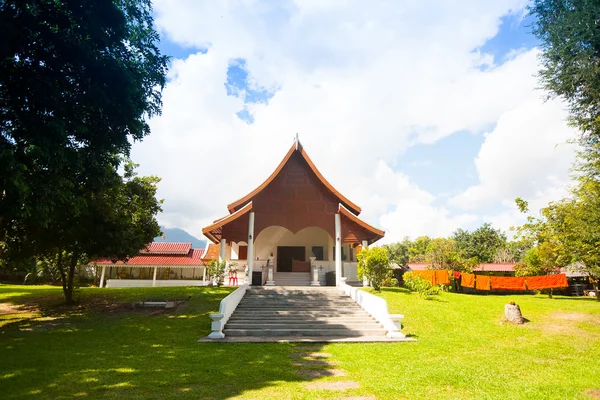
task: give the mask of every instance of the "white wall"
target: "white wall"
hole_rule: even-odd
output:
[[[327,232],[321,228],[317,227],[311,227],[305,228],[294,234],[287,229],[279,226],[271,226],[266,228],[259,234],[255,240],[255,253],[258,258],[262,260],[268,259],[272,252],[275,259],[273,264],[277,265],[277,246],[301,246],[305,247],[305,258],[307,262],[312,255],[312,246],[322,246],[324,249],[324,257],[329,260],[330,254],[329,247],[333,240]]]

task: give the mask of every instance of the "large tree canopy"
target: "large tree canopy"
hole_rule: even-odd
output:
[[[542,53],[541,58],[542,66],[540,77],[542,85],[553,96],[559,96],[566,100],[569,106],[571,122],[581,130],[583,145],[599,143],[600,137],[600,2],[593,0],[534,0],[528,9],[535,18],[533,28],[534,35],[541,40]]]
[[[119,159],[115,154],[129,155],[130,139],[140,140],[150,132],[145,118],[161,111],[160,89],[164,86],[167,58],[161,55],[156,45],[159,38],[152,26],[151,0],[37,0],[31,1],[5,0],[0,3],[0,24],[3,28],[3,39],[0,45],[0,193],[0,233],[4,236],[15,219],[31,218],[46,226],[56,210],[72,205],[73,174],[95,177],[103,174],[107,167],[117,168]],[[103,185],[101,177],[96,184]]]
[[[0,44],[0,245],[0,258],[55,255],[59,266],[67,256],[71,266],[85,255],[103,255],[122,258],[131,255],[134,247],[140,247],[139,238],[155,235],[158,228],[154,216],[161,209],[154,197],[156,178],[135,178],[130,165],[123,178],[117,172],[128,155],[132,141],[140,140],[149,133],[148,118],[160,112],[162,88],[164,84],[168,59],[157,48],[159,36],[153,28],[151,0],[1,0],[0,5],[0,24],[3,28],[3,39]],[[149,197],[143,209],[137,203],[140,197]],[[116,226],[124,229],[120,234],[115,231]]]
[[[471,232],[467,230],[459,229],[454,232],[452,236],[456,243],[458,249],[463,257],[468,259],[473,258],[477,258],[479,262],[487,263],[492,262],[500,249],[506,248],[507,244],[507,239],[505,234],[498,229],[494,229],[489,223],[484,223],[482,226]]]

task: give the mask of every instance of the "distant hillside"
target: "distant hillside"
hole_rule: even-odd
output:
[[[159,242],[181,242],[192,243],[192,247],[201,249],[206,247],[206,240],[202,240],[195,237],[183,230],[178,228],[171,228],[169,229],[161,229],[164,233],[165,238],[159,237],[155,238],[154,241]]]

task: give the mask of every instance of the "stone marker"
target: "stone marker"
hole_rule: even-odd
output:
[[[511,304],[506,304],[505,307],[505,316],[507,320],[508,321],[517,324],[522,324],[526,321],[523,317],[519,306],[513,302],[509,303]]]

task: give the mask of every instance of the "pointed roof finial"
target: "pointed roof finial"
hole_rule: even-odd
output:
[[[299,136],[297,132],[296,135],[295,140],[296,150],[298,150],[299,144]]]

